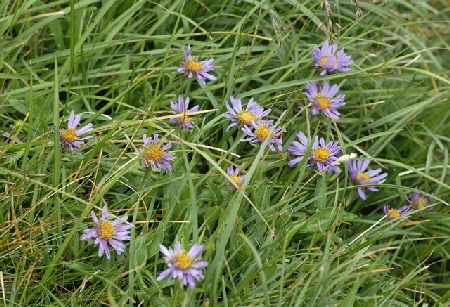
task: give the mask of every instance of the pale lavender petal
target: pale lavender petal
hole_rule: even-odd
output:
[[[188,254],[193,258],[195,258],[202,250],[204,246],[202,245],[193,245],[190,250]]]
[[[91,215],[93,220],[94,220],[95,224],[98,224],[99,222],[98,218],[97,217],[94,212],[95,211],[91,211]]]
[[[88,123],[88,124],[81,128],[76,131],[76,133],[79,137],[80,136],[92,130],[93,125],[92,123]]]
[[[81,237],[81,240],[89,240],[93,238],[96,238],[98,235],[96,229],[85,229],[87,230],[83,230],[85,234]]]
[[[76,125],[73,125],[75,117],[75,114],[73,109],[70,114],[68,122],[68,126],[69,128],[72,127],[76,127]]]
[[[357,191],[358,189],[358,193],[361,199],[366,200],[366,196],[364,192],[363,188],[358,188]]]
[[[166,257],[171,257],[171,253],[163,244],[159,244],[160,250]]]
[[[170,275],[171,275],[172,271],[171,269],[168,269],[160,273],[156,279],[158,281],[160,281]]]
[[[78,125],[81,119],[81,114],[77,114],[79,115],[76,115],[72,122],[72,125],[69,124],[69,128],[70,127],[76,128]]]
[[[107,241],[100,239],[99,242],[99,252],[98,256],[100,257],[104,254],[102,253],[106,253],[107,259],[111,259],[111,257],[107,243]]]

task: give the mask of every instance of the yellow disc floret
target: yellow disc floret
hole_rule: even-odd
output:
[[[316,149],[315,149],[312,154],[315,159],[316,160],[323,163],[324,162],[326,162],[331,155],[331,153],[328,148],[324,147],[320,147]]]
[[[232,174],[231,179],[237,184],[235,185],[240,185],[242,180],[240,176],[235,174]]]
[[[328,96],[321,93],[318,93],[316,96],[315,101],[319,103],[319,104],[318,108],[322,110],[325,109],[329,108],[331,106],[331,102],[330,99],[326,98],[322,98],[322,97],[326,97]]]
[[[182,250],[184,251],[181,251],[173,257],[172,262],[176,264],[178,269],[185,270],[192,268],[192,265],[194,261],[194,259],[186,253],[186,251]]]
[[[153,145],[145,154],[145,159],[149,160],[153,162],[157,162],[161,161],[165,153],[163,149],[159,146],[161,145]],[[151,146],[150,144],[149,148]]]
[[[323,56],[322,58],[321,56],[320,63],[323,65],[321,66],[325,66],[326,62],[328,58],[328,56]]]
[[[197,59],[194,57],[190,57],[187,63],[186,62],[186,66],[190,72],[195,72],[203,70],[203,64],[199,63]]]
[[[426,199],[425,199],[421,197],[414,199],[413,200],[413,204],[416,209],[421,209],[425,207],[426,205],[427,207],[427,203]]]
[[[256,128],[254,133],[258,140],[262,142],[266,140],[269,135],[270,131],[267,125],[268,124],[264,124],[262,125],[261,125]]]
[[[331,55],[329,55],[321,57],[320,62],[321,65],[324,66],[325,66],[329,56]],[[337,56],[336,59],[332,61],[332,66],[336,66],[337,62]]]
[[[76,141],[78,138],[78,136],[75,131],[75,128],[71,127],[66,130],[63,130],[61,134],[61,140],[64,141],[71,143],[72,142]]]
[[[392,219],[396,219],[400,217],[401,215],[399,211],[395,209],[389,209],[388,212],[388,218]]]
[[[177,118],[178,124],[189,123],[191,120],[187,114],[185,114],[182,116]]]
[[[108,240],[111,239],[114,235],[116,231],[114,227],[111,222],[112,221],[106,220],[100,222],[97,228],[97,233],[99,238],[104,240]]]
[[[240,125],[249,125],[253,119],[254,122],[257,119],[253,113],[251,112],[241,112],[237,117],[237,119]]]
[[[368,184],[371,178],[367,173],[368,172],[362,173],[364,172],[358,172],[358,173],[357,177],[356,182],[359,183],[362,177],[364,180],[364,184]]]

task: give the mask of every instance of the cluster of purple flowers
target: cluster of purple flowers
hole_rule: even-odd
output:
[[[408,217],[413,213],[411,211],[417,210],[423,218],[424,216],[425,218],[424,211],[428,211],[429,213],[436,214],[432,210],[432,205],[435,201],[433,199],[426,196],[422,193],[415,192],[410,196],[404,196],[411,207],[404,205],[398,210],[390,207],[389,205],[384,205],[384,213],[388,219],[394,222],[404,219]],[[419,187],[415,187],[416,191]],[[422,189],[418,189],[421,191],[422,192]],[[433,195],[433,193],[430,194]]]
[[[231,124],[227,127],[226,132],[232,127],[237,126],[249,137],[240,140],[243,141],[248,141],[262,145],[267,139],[270,150],[275,151],[275,144],[280,152],[282,149],[282,142],[280,138],[278,138],[285,130],[279,127],[274,128],[273,124],[273,120],[264,120],[263,117],[269,115],[272,109],[263,110],[265,109],[257,103],[252,97],[244,110],[243,108],[241,100],[230,96],[231,105],[225,100],[225,104],[228,111],[223,117],[231,119]]]
[[[327,143],[324,138],[319,138],[317,135],[312,143],[302,131],[296,134],[298,140],[291,141],[291,145],[287,149],[295,158],[289,159],[288,165],[295,168],[299,163],[305,159],[307,167],[316,166],[319,172],[327,171],[341,173],[340,169],[337,167],[341,162],[337,156],[342,149],[338,141],[331,141]],[[340,114],[336,109],[346,104],[344,103],[345,94],[338,94],[339,88],[338,84],[330,85],[330,81],[326,81],[323,85],[313,82],[306,83],[304,93],[310,103],[311,115],[317,115],[321,113],[334,120],[339,120]],[[321,49],[315,49],[311,54],[317,66],[324,68],[321,75],[328,73],[330,74],[337,70],[346,71],[351,69],[347,66],[353,63],[350,56],[346,55],[343,49],[337,53],[337,44],[330,45],[328,41],[324,43]]]
[[[340,120],[340,114],[336,109],[347,104],[344,102],[345,94],[338,94],[340,87],[336,84],[330,86],[330,82],[326,81],[323,85],[313,82],[306,83],[305,88],[308,92],[304,92],[310,103],[311,113],[313,115],[318,115],[320,112],[335,120]],[[347,67],[353,63],[350,56],[345,53],[343,48],[337,52],[338,46],[337,44],[330,44],[327,40],[321,48],[314,49],[311,54],[316,66],[323,68],[323,70],[320,75],[330,74],[337,70],[344,71],[348,71],[352,68]]]
[[[225,100],[225,105],[229,113],[222,115],[232,121],[225,130],[227,131],[231,128],[236,126],[248,136],[239,141],[248,141],[252,143],[262,145],[267,141],[267,145],[271,151],[275,151],[277,146],[279,151],[282,151],[282,141],[280,136],[285,130],[279,127],[274,128],[273,120],[262,119],[271,113],[271,109],[266,110],[251,97],[247,105],[244,110],[241,99],[230,96],[230,103]],[[246,175],[239,176],[241,165],[235,168],[231,165],[227,170],[227,173],[231,180],[238,186],[242,185]],[[230,189],[234,189],[234,185],[230,185]]]
[[[94,224],[93,228],[84,230],[84,235],[80,238],[83,240],[95,239],[94,246],[99,246],[98,256],[100,257],[104,254],[106,254],[107,259],[111,259],[109,245],[120,255],[125,251],[125,245],[120,241],[131,240],[130,232],[131,224],[122,224],[127,222],[127,216],[122,217],[111,221],[112,216],[108,211],[107,204],[102,209],[101,216],[99,220],[92,210],[91,214]],[[185,285],[189,284],[190,288],[195,289],[195,280],[200,281],[204,279],[202,269],[208,265],[208,262],[201,261],[201,255],[199,255],[203,248],[203,245],[195,245],[187,252],[181,248],[181,244],[177,242],[174,249],[167,248],[160,243],[160,250],[166,257],[166,262],[168,269],[160,273],[156,280],[159,281],[169,276],[167,283],[173,278],[179,278]]]
[[[130,232],[131,224],[127,223],[127,216],[111,220],[113,216],[108,212],[108,208],[105,204],[99,219],[92,210],[91,214],[95,227],[84,230],[84,234],[81,239],[86,240],[94,239],[94,246],[98,246],[98,256],[100,257],[106,254],[107,259],[111,259],[110,246],[120,255],[124,252],[126,246],[120,241],[131,240]],[[200,281],[204,279],[203,270],[209,262],[200,261],[203,245],[195,245],[187,252],[181,248],[181,244],[177,242],[173,250],[161,244],[160,249],[165,256],[168,269],[160,273],[157,279],[158,281],[168,277],[168,282],[173,278],[178,278],[185,285],[189,284],[190,288],[195,289],[195,281]],[[143,146],[136,151],[137,155],[142,155],[141,164],[144,168],[150,167],[154,171],[159,169],[172,171],[172,167],[169,161],[175,160],[175,154],[166,151],[173,146],[164,139],[160,139],[158,134],[148,137],[144,133],[143,140]],[[68,121],[68,129],[60,130],[60,143],[63,148],[69,148],[72,152],[75,147],[80,147],[84,144],[83,140],[93,138],[90,136],[80,138],[83,134],[92,131],[93,123],[89,124],[80,129],[76,130],[81,118],[81,114],[75,116],[73,109]],[[192,56],[191,48],[188,44],[187,50],[183,48],[184,54],[183,66],[179,68],[178,72],[188,72],[188,78],[196,77],[201,84],[206,85],[205,79],[216,80],[215,76],[211,75],[207,72],[215,68],[211,64],[215,59],[201,62]],[[199,110],[199,105],[189,109],[190,98],[179,96],[177,102],[171,101],[171,108],[178,114],[169,120],[176,123],[178,128],[188,131],[194,127],[191,122],[191,115]],[[239,176],[240,167],[237,167],[230,176],[239,186],[246,175]]]
[[[144,154],[141,163],[142,167],[150,167],[154,170],[161,169],[172,171],[172,168],[168,161],[175,160],[175,153],[166,153],[167,149],[171,148],[171,144],[164,144],[166,140],[159,140],[159,135],[155,134],[153,137],[148,137],[144,134],[143,140],[144,146],[137,151],[136,154]],[[93,137],[91,135],[80,139],[80,136],[93,130],[93,126],[92,122],[80,129],[76,130],[81,118],[81,114],[74,116],[74,110],[72,110],[69,118],[68,129],[64,129],[60,130],[60,143],[63,148],[69,148],[72,152],[74,147],[80,147],[85,143],[82,141]],[[198,109],[194,108],[190,111]]]
[[[292,141],[287,149],[294,158],[289,158],[288,166],[297,167],[304,159],[307,167],[317,167],[318,172],[333,172],[340,173],[339,164],[347,162],[350,179],[358,186],[357,190],[360,198],[366,200],[366,192],[379,190],[373,186],[379,184],[389,175],[380,168],[368,170],[370,160],[350,160],[355,157],[351,155],[338,156],[342,149],[338,141],[328,141],[316,135],[313,140],[300,131],[296,135],[297,139]],[[266,143],[271,151],[282,151],[282,143],[281,134],[286,130],[274,126],[273,120],[264,118],[271,113],[271,109],[266,110],[251,97],[245,108],[241,100],[230,96],[229,101],[224,101],[228,112],[223,116],[231,121],[226,130],[236,126],[247,136],[241,140],[261,145]],[[201,260],[201,252],[205,246],[194,244],[188,252],[183,249],[180,242],[176,242],[173,249],[160,244],[160,251],[164,254],[167,268],[157,276],[157,281],[168,278],[167,282],[178,278],[184,285],[194,289],[196,282],[204,279],[203,270],[209,263]],[[125,251],[125,245],[120,241],[131,240],[130,232],[131,224],[127,223],[127,216],[111,220],[113,216],[106,205],[102,209],[100,219],[91,211],[94,227],[84,230],[83,240],[94,239],[94,246],[98,246],[99,258],[105,254],[107,259],[111,259],[110,246],[120,255]],[[322,84],[314,82],[306,83],[304,93],[308,100],[312,115],[324,114],[334,120],[340,120],[340,114],[336,109],[345,105],[345,94],[338,94],[340,87],[327,81]],[[134,153],[141,156],[141,166],[155,171],[159,169],[172,171],[171,161],[175,159],[175,154],[167,151],[172,145],[157,134],[149,136],[143,134],[143,146]],[[336,71],[347,71],[353,62],[343,49],[337,52],[337,44],[330,44],[327,40],[320,49],[316,49],[311,54],[316,66],[323,68],[321,75],[330,74]],[[193,55],[189,44],[186,50],[183,46],[184,60],[177,73],[186,72],[188,78],[196,78],[200,84],[205,85],[207,80],[217,80],[216,76],[207,73],[214,69],[213,58],[206,61],[200,61]],[[76,116],[72,109],[68,123],[68,128],[60,130],[60,143],[63,148],[69,148],[72,152],[75,147],[81,147],[86,139],[92,138],[92,136],[80,137],[93,130],[93,124],[89,123],[76,131],[81,119],[81,114]],[[178,128],[189,131],[195,127],[191,124],[192,115],[199,111],[199,105],[189,109],[190,98],[179,96],[177,102],[171,100],[170,105],[176,114],[170,119]],[[423,216],[425,210],[432,213],[431,208],[432,199],[425,197],[422,193],[416,192],[405,200]],[[230,165],[227,170],[231,191],[242,185],[247,175],[241,175],[241,166]],[[410,207],[404,206],[397,210],[386,205],[383,212],[389,220],[398,221],[408,217],[411,213]]]

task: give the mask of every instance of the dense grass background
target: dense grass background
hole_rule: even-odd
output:
[[[427,0],[355,2],[349,1],[237,1],[60,0],[56,1],[17,0],[0,2],[1,128],[0,163],[0,305],[11,306],[191,306],[195,305],[254,306],[403,306],[448,305],[450,300],[448,202],[449,191],[448,150],[450,138],[449,65],[450,17],[448,0]],[[294,169],[287,167],[287,147],[298,131],[340,141],[346,154],[355,153],[371,159],[371,168],[380,167],[390,175],[366,201],[360,199],[344,165],[342,174],[319,173],[303,164]],[[244,135],[235,128],[226,133],[225,104],[231,94],[246,103],[252,97],[265,107],[273,110],[269,117],[286,130],[283,136],[283,152],[274,152],[239,141]],[[128,215],[134,227],[124,255],[99,258],[92,242],[80,241],[82,230],[91,227],[90,210],[97,212],[106,204],[117,216]],[[166,268],[158,244],[172,245],[180,240],[187,249],[193,244],[204,244],[205,278],[192,292],[173,283],[156,282],[156,275]],[[344,116],[336,122],[301,109],[308,102],[302,93],[305,82],[328,80],[339,84],[348,104],[339,109]],[[142,135],[158,133],[170,140],[177,155],[172,172],[155,172],[143,170],[134,151],[142,145]],[[353,70],[320,77],[309,53],[330,38],[354,58]],[[404,196],[412,193],[417,185],[435,196],[434,214],[414,214],[406,221],[393,224],[384,219],[382,208],[386,203],[396,208],[407,204]],[[70,110],[83,114],[82,123],[94,122],[95,136],[87,145],[72,152],[60,148],[58,130],[66,127]],[[216,80],[203,85],[176,72],[185,45],[192,44],[195,56],[203,60],[214,58]],[[187,96],[205,112],[195,116],[192,132],[179,131],[168,119],[170,102],[180,95]],[[242,165],[247,177],[242,189],[232,192],[225,170],[231,164]]]

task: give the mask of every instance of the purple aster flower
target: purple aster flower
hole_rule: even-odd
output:
[[[335,109],[337,108],[346,105],[343,101],[345,94],[340,94],[335,97],[339,90],[339,86],[336,84],[330,87],[329,81],[326,81],[324,87],[318,87],[316,82],[312,82],[306,83],[305,88],[309,92],[302,92],[307,96],[312,105],[311,115],[317,115],[320,111],[327,116],[337,120],[340,118],[340,113]]]
[[[92,130],[93,124],[89,123],[83,127],[77,130],[75,130],[79,124],[81,119],[81,114],[75,115],[72,109],[68,122],[68,129],[64,130],[64,129],[60,130],[60,143],[64,149],[68,147],[72,152],[74,150],[73,146],[77,147],[81,147],[85,142],[81,140],[92,138],[94,136],[87,136],[80,139],[80,136]]]
[[[345,67],[352,64],[351,56],[349,56],[345,53],[343,48],[339,51],[337,51],[338,45],[336,44],[331,44],[327,40],[323,45],[321,49],[314,50],[311,54],[313,59],[316,63],[315,66],[324,68],[320,75],[324,75],[328,73],[331,73],[336,70],[348,71],[352,68]]]
[[[319,172],[326,170],[330,172],[333,170],[338,173],[342,172],[332,163],[338,160],[336,156],[341,150],[341,146],[338,146],[339,142],[335,141],[336,142],[330,141],[327,145],[322,137],[320,141],[317,135],[313,144],[311,153],[309,158],[311,162],[310,162],[308,166],[317,165]]]
[[[379,168],[375,170],[370,170],[366,172],[365,171],[368,166],[370,162],[369,160],[355,160],[351,161],[348,161],[348,166],[351,179],[357,184],[363,185],[372,184],[379,184],[381,180],[387,177],[389,175],[386,173],[379,174],[383,169]],[[366,187],[359,187],[358,192],[359,196],[364,200],[366,200],[365,190],[372,191],[380,191],[373,187],[368,186]]]
[[[250,141],[254,143],[260,143],[260,144],[264,143],[272,130],[274,129],[272,125],[267,124],[260,121],[256,122],[252,120],[251,122],[254,129],[253,131],[247,126],[242,126],[242,131],[250,137],[248,138],[242,139],[239,141]],[[273,144],[277,145],[279,151],[282,151],[282,140],[276,138],[282,134],[285,130],[279,127],[274,130],[268,143],[268,146],[272,152],[276,150]]]
[[[201,269],[205,268],[208,264],[208,262],[201,262],[201,255],[197,257],[203,248],[203,245],[193,245],[191,249],[187,252],[181,248],[181,244],[177,242],[174,249],[166,248],[164,245],[160,244],[160,250],[165,256],[165,258],[168,269],[159,274],[156,280],[159,281],[169,276],[167,283],[173,278],[177,278],[182,281],[185,286],[186,286],[188,282],[191,289],[195,289],[195,280],[200,281],[204,279],[203,272]]]
[[[431,204],[435,202],[434,199],[430,198],[428,199],[425,195],[421,194],[423,193],[415,192],[411,197],[405,196],[406,200],[412,205],[415,210],[420,210],[419,212],[423,218],[424,217],[426,216],[423,214],[424,208]],[[425,210],[431,213],[435,214],[435,212],[431,211],[433,207],[430,207]],[[415,187],[416,190],[419,187]],[[434,195],[433,193],[430,194]],[[422,191],[422,189],[419,190]]]
[[[208,72],[214,69],[214,66],[210,64],[215,60],[212,58],[204,62],[199,62],[197,58],[192,56],[191,50],[191,46],[189,44],[186,51],[184,47],[182,47],[184,54],[184,61],[181,68],[180,66],[177,71],[180,73],[184,71],[188,71],[188,77],[191,78],[195,75],[200,83],[206,85],[205,78],[213,81],[218,79],[216,77],[207,73]]]
[[[339,173],[341,172],[336,166],[334,162],[338,160],[336,156],[341,150],[341,148],[338,141],[335,142],[331,141],[327,144],[326,144],[324,139],[316,136],[313,145],[312,143],[311,153],[307,155],[308,141],[304,133],[300,132],[296,134],[300,142],[296,141],[291,141],[291,146],[288,147],[288,150],[291,154],[300,157],[294,158],[289,160],[288,166],[295,167],[306,156],[309,161],[308,166],[316,165],[319,171],[321,172],[325,170],[329,172],[334,171]]]
[[[262,107],[252,98],[250,99],[246,109],[243,111],[242,103],[240,99],[236,99],[232,96],[230,96],[231,107],[228,102],[229,101],[225,101],[226,108],[227,108],[229,112],[223,116],[231,119],[232,123],[227,127],[226,131],[228,131],[231,127],[236,126],[242,127],[251,125],[251,121],[259,121],[266,124],[270,125],[274,124],[272,120],[267,120],[261,121],[262,117],[266,116],[271,113],[271,109],[266,110]]]
[[[175,159],[175,153],[166,153],[165,150],[171,148],[171,144],[164,145],[164,140],[159,141],[159,135],[155,134],[153,139],[144,134],[143,138],[144,142],[144,146],[140,150],[135,153],[140,154],[143,152],[145,152],[142,159],[142,167],[151,167],[154,172],[158,168],[167,170],[172,171],[172,166],[167,162]]]
[[[188,107],[190,100],[188,96],[183,102],[183,97],[179,96],[178,98],[178,102],[175,102],[171,101],[171,108],[176,111],[184,115],[179,117],[170,119],[170,122],[176,122],[178,127],[181,127],[187,130],[189,130],[193,127],[191,123],[190,124],[191,118],[189,118],[188,113],[191,113],[196,112],[199,110],[199,106],[196,106],[189,110]]]
[[[94,246],[99,246],[99,251],[98,256],[101,257],[106,252],[107,259],[111,259],[108,243],[115,249],[119,256],[124,251],[126,246],[118,240],[131,240],[128,229],[132,228],[132,225],[120,225],[129,218],[127,216],[111,221],[108,220],[113,216],[108,213],[108,208],[106,204],[102,209],[102,213],[100,219],[100,221],[92,210],[91,215],[94,221],[95,228],[84,230],[84,234],[81,239],[84,240],[89,240],[95,237]]]
[[[297,166],[299,162],[301,162],[306,155],[307,157],[306,151],[308,147],[308,140],[304,133],[299,131],[296,135],[300,142],[296,141],[291,141],[291,145],[287,148],[290,153],[295,156],[299,156],[296,158],[290,158],[288,164],[288,166],[293,167]]]
[[[407,218],[410,213],[410,211],[408,207],[406,206],[402,206],[399,210],[392,208],[391,209],[389,205],[385,205],[384,208],[384,213],[390,221],[391,219],[392,221],[392,223],[396,221],[398,221],[402,219]]]
[[[244,182],[246,175],[244,175],[240,176],[239,174],[241,167],[242,166],[238,166],[234,167],[233,165],[230,165],[227,170],[227,173],[230,178],[235,182],[237,186],[240,186]],[[232,189],[236,188],[232,185],[230,185],[230,188]]]

